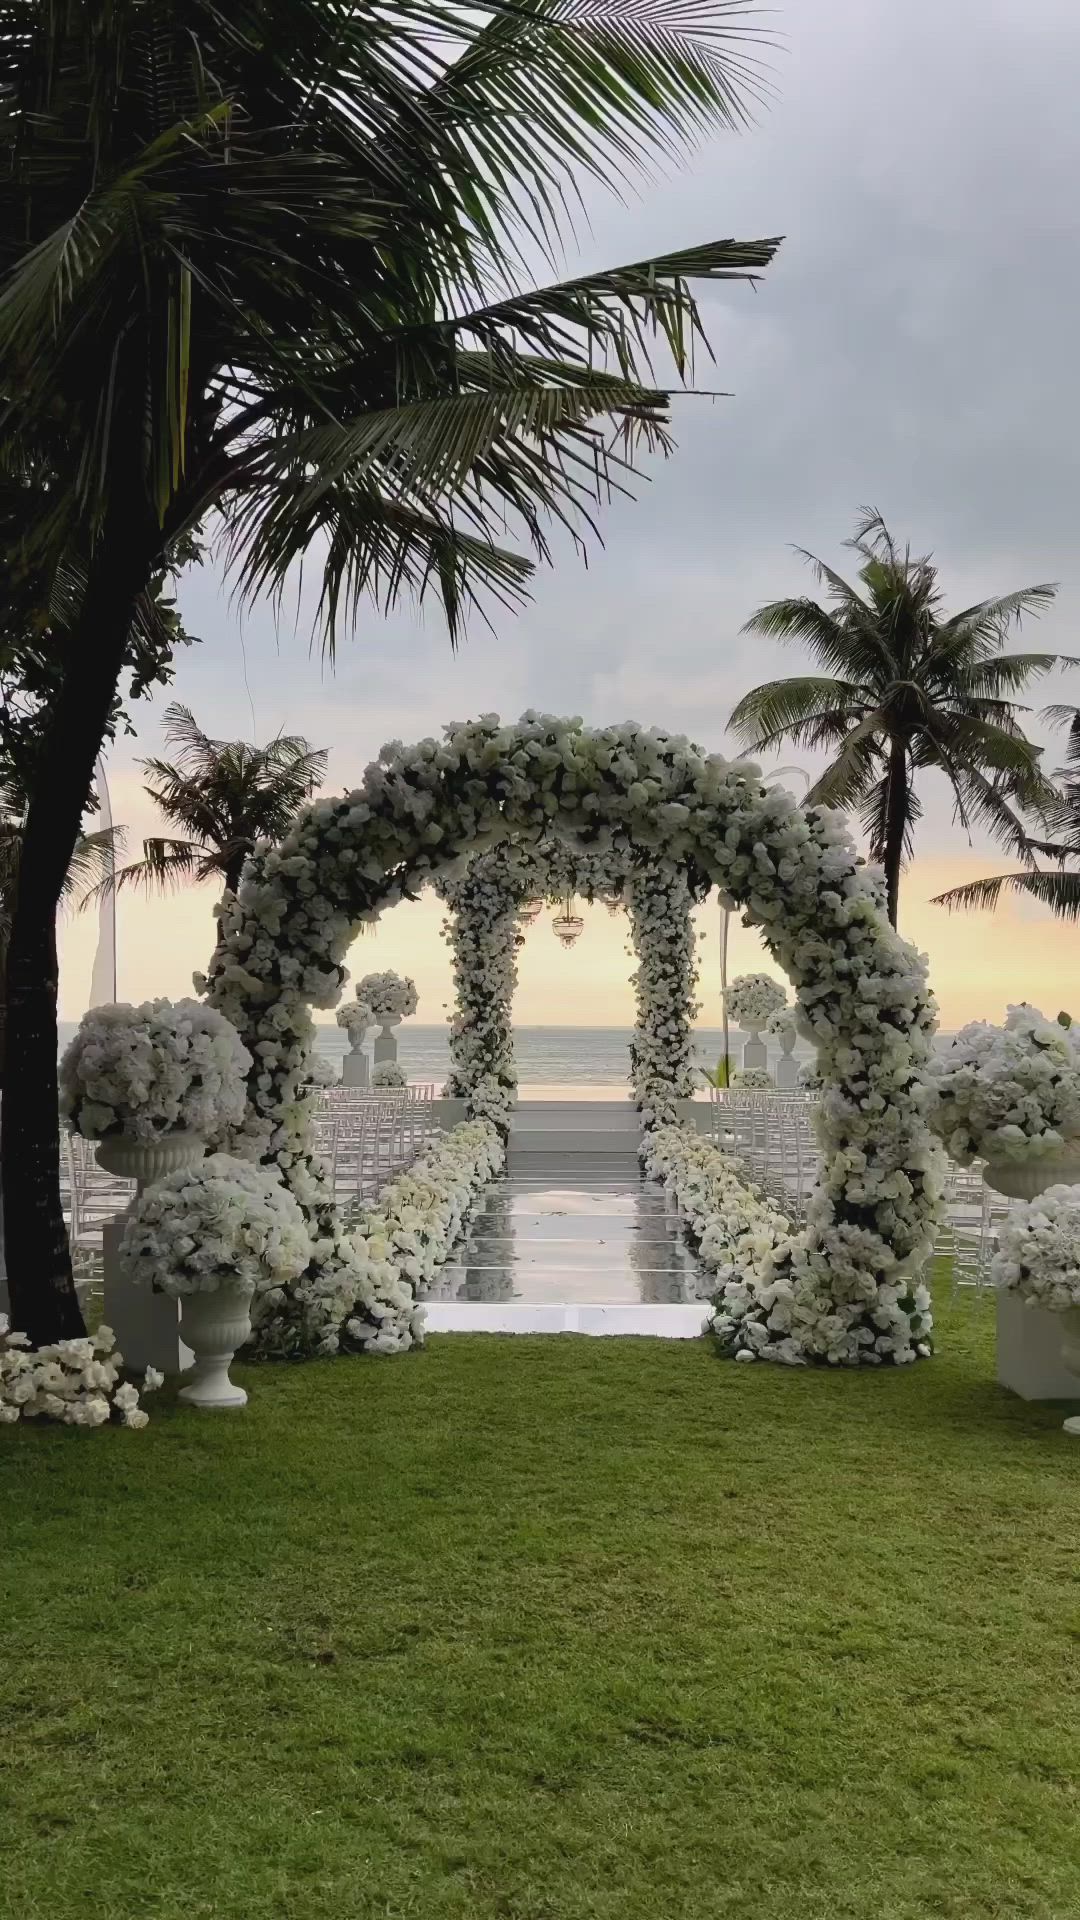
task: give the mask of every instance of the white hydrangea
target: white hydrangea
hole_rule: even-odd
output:
[[[112,1329],[102,1324],[91,1336],[67,1339],[34,1350],[25,1334],[10,1330],[9,1316],[0,1313],[0,1424],[12,1424],[22,1419],[40,1418],[74,1426],[96,1427],[112,1420],[135,1431],[148,1425],[148,1415],[140,1406],[140,1388],[122,1378],[124,1362]],[[164,1377],[155,1369],[147,1368],[141,1391],[146,1394],[161,1386]]]
[[[136,1006],[120,1003],[93,1008],[84,1016],[60,1063],[61,1110],[71,1130],[96,1141],[115,1134],[139,1141],[152,1141],[170,1132],[187,1130],[207,1140],[242,1123],[246,1105],[245,1081],[253,1062],[234,1025],[218,1011],[189,998],[175,1003],[162,998]]]
[[[148,1187],[138,1198],[127,1218],[120,1251],[121,1262],[131,1280],[179,1299],[190,1293],[215,1291],[225,1282],[255,1292],[295,1281],[311,1259],[311,1243],[299,1205],[275,1173],[219,1152],[190,1168],[178,1170]]]
[[[376,1088],[404,1089],[408,1084],[406,1074],[402,1066],[397,1061],[384,1061],[375,1065],[371,1075],[371,1085]]]
[[[998,1229],[998,1250],[989,1266],[992,1284],[1018,1293],[1030,1305],[1061,1312],[1080,1306],[1080,1186],[1054,1185],[1030,1203],[1007,1213]]]
[[[362,1046],[365,1035],[374,1022],[374,1015],[371,1007],[366,1001],[355,1000],[344,1004],[336,1011],[336,1024],[347,1032],[351,1048],[358,1051]]]
[[[786,995],[776,981],[762,973],[752,973],[737,977],[729,983],[725,995],[728,1017],[743,1030],[758,1031],[766,1026],[771,1016],[786,1008]]]
[[[418,1002],[418,992],[414,981],[391,970],[366,974],[355,986],[357,1001],[368,1008],[373,1019],[385,1023],[395,1023],[416,1013]]]
[[[733,1071],[730,1077],[732,1088],[744,1092],[772,1090],[774,1082],[768,1070],[757,1068],[740,1068]]]
[[[509,840],[528,847],[555,833],[576,852],[653,859],[714,885],[737,903],[795,989],[798,1031],[815,1046],[824,1089],[818,1113],[824,1169],[804,1226],[779,1256],[803,1306],[797,1338],[806,1357],[846,1363],[912,1360],[923,1347],[924,1313],[913,1302],[942,1201],[944,1157],[923,1119],[924,1083],[936,1017],[923,959],[888,926],[882,876],[859,862],[844,818],[826,807],[800,807],[749,763],[704,755],[684,738],[630,723],[589,730],[580,720],[529,712],[514,726],[487,714],[410,748],[391,742],[355,792],[306,807],[281,846],[259,848],[246,865],[238,896],[223,901],[208,983],[212,1001],[240,1030],[255,1060],[238,1151],[277,1164],[309,1220],[319,1285],[347,1294],[354,1286],[354,1255],[312,1145],[310,1104],[303,1098],[304,1063],[313,1041],[312,1009],[336,1006],[346,977],[344,959],[359,927],[441,877],[461,872],[470,855]],[[361,1309],[365,1325],[400,1346],[412,1338],[408,1304],[390,1300]]]
[[[348,1236],[348,1259],[306,1272],[299,1282],[257,1296],[252,1306],[254,1351],[270,1357],[294,1357],[354,1350],[388,1354],[422,1343],[424,1311],[417,1298],[449,1257],[477,1195],[502,1167],[506,1154],[499,1131],[483,1121],[467,1121],[438,1138],[411,1166],[387,1185],[372,1208],[361,1211]]]
[[[967,1166],[974,1158],[1022,1160],[1059,1154],[1080,1137],[1080,1028],[1065,1029],[1028,1004],[1010,1006],[1004,1028],[977,1021],[964,1027],[945,1052],[930,1064],[929,1122],[955,1160]]]
[[[783,1006],[771,1013],[765,1023],[765,1032],[773,1038],[781,1039],[796,1033],[795,1011],[785,1002]]]
[[[322,1055],[312,1052],[307,1063],[307,1082],[312,1087],[322,1089],[338,1085],[340,1077],[334,1062]]]

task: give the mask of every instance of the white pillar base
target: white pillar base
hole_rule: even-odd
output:
[[[179,1303],[168,1296],[132,1283],[120,1268],[118,1255],[125,1220],[108,1222],[103,1229],[104,1321],[117,1335],[117,1345],[128,1368],[138,1373],[151,1365],[170,1375],[185,1371],[194,1364],[194,1354],[180,1338]]]
[[[767,1049],[765,1044],[756,1033],[744,1044],[742,1059],[742,1067],[746,1070],[767,1070],[768,1060]]]
[[[782,1054],[777,1062],[775,1072],[775,1086],[781,1090],[792,1090],[797,1089],[799,1082],[799,1064],[793,1055]]]
[[[376,1066],[389,1062],[396,1063],[398,1056],[398,1046],[397,1037],[394,1031],[395,1023],[381,1023],[373,1044],[373,1059]]]
[[[1018,1295],[1001,1288],[997,1293],[997,1376],[999,1383],[1026,1401],[1080,1399],[1080,1380],[1064,1366],[1061,1356],[1061,1315],[1036,1307],[1028,1307]]]
[[[367,1053],[362,1051],[350,1051],[344,1056],[342,1071],[341,1085],[348,1088],[367,1089],[370,1085],[370,1068]]]

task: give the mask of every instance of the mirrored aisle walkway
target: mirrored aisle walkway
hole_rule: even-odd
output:
[[[443,1268],[427,1301],[430,1330],[556,1331],[648,1333],[670,1337],[692,1337],[700,1333],[709,1285],[686,1248],[661,1190],[630,1173],[626,1176],[561,1172],[557,1176],[517,1172],[505,1176],[490,1187],[453,1259]]]

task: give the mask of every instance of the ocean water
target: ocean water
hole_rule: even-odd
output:
[[[524,1086],[626,1086],[629,1074],[629,1049],[634,1034],[631,1028],[520,1026],[514,1028],[514,1044],[519,1083]],[[447,1027],[406,1021],[397,1028],[399,1061],[412,1081],[442,1084],[450,1068]],[[722,1029],[695,1029],[695,1048],[698,1065],[713,1069],[723,1049]],[[327,1058],[339,1062],[347,1049],[346,1035],[336,1024],[317,1023],[317,1050]],[[735,1066],[739,1064],[744,1035],[732,1028],[730,1046]],[[61,1049],[75,1032],[74,1023],[60,1023]],[[794,1053],[799,1062],[810,1059],[812,1050],[799,1040]],[[779,1056],[777,1044],[766,1036],[770,1070]],[[937,1046],[944,1045],[951,1036],[937,1035]]]

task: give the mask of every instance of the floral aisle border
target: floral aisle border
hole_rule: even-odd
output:
[[[466,1121],[439,1138],[384,1188],[373,1205],[349,1220],[353,1259],[346,1267],[312,1268],[297,1283],[255,1295],[250,1353],[264,1358],[298,1358],[352,1351],[396,1352],[423,1342],[424,1310],[417,1297],[417,1289],[431,1282],[448,1257],[478,1196],[504,1165],[505,1151],[499,1131],[485,1121]]]
[[[787,1250],[797,1240],[796,1228],[779,1207],[748,1182],[738,1163],[690,1125],[674,1125],[656,1130],[642,1142],[644,1172],[662,1182],[678,1209],[701,1266],[719,1282],[705,1327],[725,1353],[743,1361],[758,1358],[801,1365],[813,1357],[837,1363],[911,1360],[929,1354],[932,1326],[929,1292],[922,1283],[907,1279],[896,1287],[881,1287],[868,1322],[857,1329],[858,1353],[853,1356],[842,1316],[829,1317],[796,1286]],[[909,1327],[919,1338],[897,1349],[897,1334]]]
[[[367,1301],[326,1180],[311,1148],[310,1107],[300,1092],[315,1030],[310,1008],[336,1006],[346,977],[344,958],[359,926],[437,878],[463,875],[470,854],[508,839],[534,844],[553,830],[583,853],[660,859],[720,886],[738,902],[796,988],[798,1029],[815,1046],[824,1087],[821,1109],[823,1168],[804,1229],[774,1256],[799,1306],[800,1345],[807,1354],[858,1363],[882,1302],[899,1301],[930,1255],[943,1186],[943,1157],[923,1120],[922,1088],[936,1016],[923,959],[888,926],[881,876],[860,863],[844,819],[829,808],[800,808],[783,789],[766,787],[753,765],[705,755],[683,738],[634,725],[589,730],[576,721],[530,713],[514,726],[488,715],[409,748],[393,742],[368,770],[359,791],[309,806],[280,847],[257,849],[245,869],[238,896],[223,899],[208,983],[211,1002],[234,1022],[253,1057],[249,1110],[235,1150],[276,1162],[309,1217],[315,1249],[310,1284],[354,1294],[358,1316],[411,1340],[409,1309],[377,1294]],[[923,1344],[921,1315],[895,1313],[887,1359],[909,1359]]]
[[[513,1050],[512,1009],[517,980],[517,955],[522,942],[520,909],[529,898],[560,899],[571,893],[627,906],[636,959],[637,1024],[630,1065],[636,1103],[647,1126],[675,1118],[677,1099],[691,1097],[695,1084],[693,1026],[697,978],[692,889],[685,870],[614,847],[605,854],[584,853],[550,838],[531,846],[510,843],[473,859],[464,877],[442,882],[438,890],[452,911],[444,931],[451,947],[456,1003],[450,1034],[451,1069],[446,1094],[466,1100],[469,1113],[507,1126],[517,1082]]]

